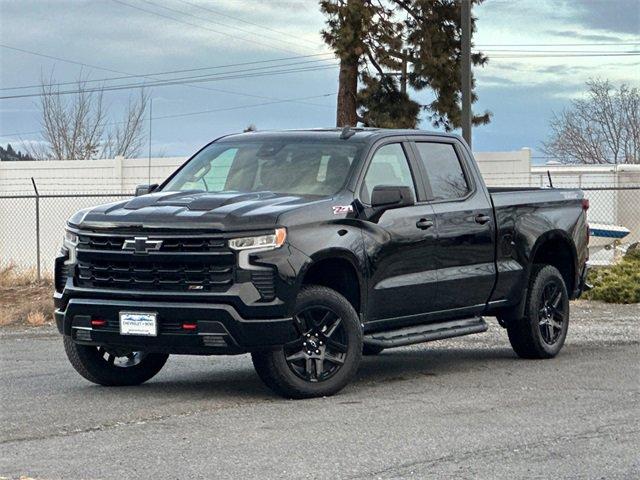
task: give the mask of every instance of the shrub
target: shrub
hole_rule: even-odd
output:
[[[588,281],[594,288],[590,291],[585,293],[584,298],[595,300],[599,300],[610,303],[640,303],[640,249],[634,249],[628,251],[619,264],[608,267],[593,268],[589,274]]]
[[[38,326],[51,323],[53,319],[53,304],[52,297],[53,287],[51,277],[47,274],[39,282],[34,269],[22,270],[11,264],[0,264],[0,327],[9,325]]]

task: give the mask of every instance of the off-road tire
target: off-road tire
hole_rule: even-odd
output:
[[[297,297],[295,310],[296,314],[308,308],[323,307],[333,310],[340,317],[343,327],[342,333],[347,340],[344,362],[337,372],[333,376],[322,381],[313,382],[302,378],[294,373],[287,361],[284,348],[273,350],[252,352],[252,358],[253,364],[260,379],[272,390],[283,397],[300,399],[333,395],[345,387],[354,377],[361,361],[362,351],[362,330],[358,316],[352,305],[341,295],[332,289],[322,286],[309,285],[303,288]]]
[[[508,337],[512,347],[519,357],[529,359],[545,359],[555,357],[564,345],[569,325],[569,300],[567,288],[563,278],[559,271],[553,266],[535,264],[533,268],[527,293],[524,318],[520,319],[506,319]],[[541,331],[540,318],[540,312],[543,307],[544,288],[551,284],[557,285],[560,290],[561,300],[560,308],[564,317],[561,328],[559,329],[557,339],[551,344],[546,341]]]
[[[64,336],[64,346],[67,357],[74,368],[81,376],[93,383],[105,386],[130,386],[142,384],[156,375],[162,368],[170,355],[159,353],[147,353],[136,365],[125,367],[117,366],[109,363],[100,353],[97,346],[77,344],[68,336]]]

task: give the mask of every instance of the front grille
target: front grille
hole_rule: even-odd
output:
[[[149,239],[161,239],[163,242],[158,251],[165,252],[177,252],[181,253],[196,252],[223,252],[227,250],[227,242],[223,239],[187,238],[164,237],[148,235]],[[122,251],[125,240],[135,238],[135,235],[114,237],[102,236],[93,236],[81,234],[78,237],[78,248],[83,249],[106,251]]]
[[[232,267],[202,266],[161,262],[156,262],[145,264],[137,264],[134,260],[121,262],[107,261],[78,262],[78,286],[101,288],[117,288],[178,291],[226,291],[232,283]]]
[[[128,235],[100,236],[80,233],[77,254],[78,260],[74,283],[79,287],[92,288],[186,292],[223,292],[228,290],[233,283],[235,264],[235,254],[227,247],[226,239],[218,238],[181,237],[144,234],[149,240],[162,240],[161,249],[143,253],[122,249],[125,240],[135,238],[135,234]]]

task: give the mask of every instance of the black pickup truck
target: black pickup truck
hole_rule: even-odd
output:
[[[63,247],[55,265],[55,318],[70,362],[83,377],[101,385],[132,385],[144,382],[160,371],[170,354],[250,354],[259,377],[276,393],[295,398],[330,395],[342,389],[353,377],[363,355],[374,355],[387,348],[486,331],[485,316],[496,316],[518,356],[526,358],[553,358],[564,344],[569,322],[569,300],[579,296],[584,287],[588,249],[587,201],[579,189],[487,189],[467,145],[458,136],[418,131],[347,128],[248,133],[226,136],[206,145],[162,184],[139,186],[134,198],[77,212],[68,220]]]

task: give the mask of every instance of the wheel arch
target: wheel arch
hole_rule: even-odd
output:
[[[354,308],[359,315],[363,314],[366,298],[365,280],[362,274],[362,267],[360,263],[350,251],[342,249],[329,249],[317,253],[311,257],[310,261],[305,265],[300,275],[300,287],[311,284],[326,286],[336,291],[345,297]]]
[[[555,230],[546,232],[537,239],[531,251],[527,274],[527,278],[531,278],[530,277],[534,264],[542,264],[551,265],[558,269],[562,275],[569,293],[574,292],[577,275],[577,251],[574,243],[567,233],[561,230]]]

